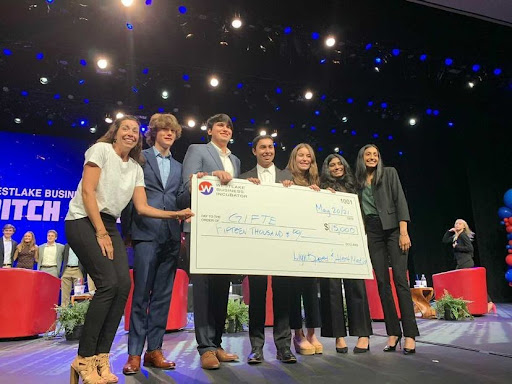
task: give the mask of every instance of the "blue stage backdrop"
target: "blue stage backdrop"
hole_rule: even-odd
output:
[[[91,143],[76,139],[5,132],[0,132],[0,141],[2,149],[0,151],[0,229],[7,223],[13,224],[16,228],[14,239],[19,242],[26,231],[34,232],[37,244],[40,245],[46,242],[46,234],[48,230],[55,229],[58,233],[58,242],[65,245],[64,220],[67,213],[70,200],[74,195],[82,173],[84,157],[84,153]]]

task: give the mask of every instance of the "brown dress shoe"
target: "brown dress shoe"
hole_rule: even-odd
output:
[[[216,351],[210,350],[202,354],[200,358],[202,368],[210,370],[217,369],[220,367],[220,363],[216,355]]]
[[[152,351],[146,351],[144,358],[144,366],[153,367],[161,369],[175,369],[176,365],[173,361],[166,360],[162,353],[163,352],[159,349]]]
[[[217,348],[216,353],[216,355],[217,359],[221,362],[229,362],[238,361],[239,359],[238,355],[226,352],[223,348]]]
[[[141,357],[136,355],[129,355],[128,359],[126,363],[123,368],[123,374],[128,375],[136,374],[140,371],[140,367]]]

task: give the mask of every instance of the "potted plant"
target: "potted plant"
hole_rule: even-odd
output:
[[[470,301],[465,300],[462,298],[455,298],[449,294],[448,290],[444,290],[444,294],[440,299],[436,301],[434,305],[436,312],[437,317],[440,319],[442,318],[446,320],[462,320],[467,318],[472,319],[474,318],[469,312],[467,305]]]
[[[227,309],[226,323],[225,328],[227,333],[233,333],[243,331],[243,326],[247,325],[249,320],[248,307],[241,299],[229,299]]]
[[[55,306],[54,310],[57,312],[57,317],[55,331],[49,336],[54,336],[60,333],[61,329],[65,331],[66,340],[70,341],[73,340],[79,340],[81,335],[85,318],[90,303],[89,299],[84,301],[75,303],[74,305],[62,306]],[[55,325],[54,323],[50,329],[52,329]]]

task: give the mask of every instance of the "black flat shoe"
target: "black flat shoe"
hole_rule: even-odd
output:
[[[292,364],[297,362],[297,358],[295,356],[291,351],[290,348],[283,348],[277,351],[276,359],[279,360],[284,363]]]
[[[348,353],[348,347],[346,346],[344,347],[336,347],[336,352],[339,353],[345,354]]]
[[[394,346],[385,345],[387,346],[382,350],[385,352],[393,352],[395,351],[398,344],[400,344],[400,349],[401,347],[401,337],[398,337],[398,338]]]
[[[258,364],[263,362],[264,360],[262,348],[256,347],[254,347],[249,355],[247,360],[248,364]]]

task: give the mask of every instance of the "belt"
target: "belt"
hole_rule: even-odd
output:
[[[12,266],[12,264],[3,264],[4,268],[6,266]]]
[[[39,268],[57,268],[57,265],[49,265],[51,266],[45,265],[43,265]]]

